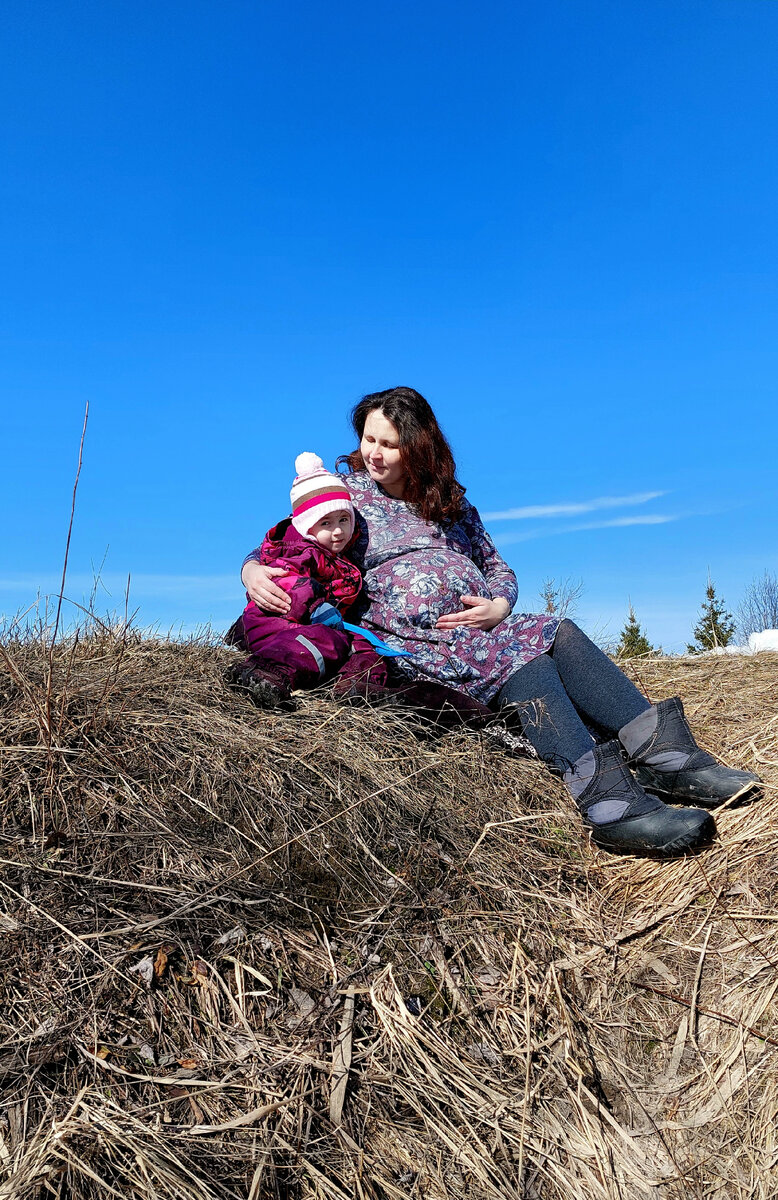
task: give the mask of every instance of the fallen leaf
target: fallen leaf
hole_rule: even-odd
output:
[[[245,939],[246,933],[242,926],[237,925],[216,939],[216,944],[224,946],[228,946],[237,945]]]
[[[169,956],[175,948],[173,944],[163,944],[158,949],[154,963],[153,969],[153,973],[156,978],[160,979],[167,968]]]
[[[195,959],[192,964],[193,981],[203,986],[209,982],[209,970],[207,965],[203,960]]]
[[[473,1061],[493,1067],[499,1066],[501,1062],[501,1056],[491,1047],[485,1043],[474,1043],[466,1046],[465,1050],[468,1055]]]
[[[288,1016],[286,1020],[287,1027],[294,1029],[298,1027],[311,1017],[316,1009],[316,1003],[309,993],[293,986],[290,990],[290,999],[297,1012]]]
[[[144,981],[150,986],[154,978],[154,961],[151,956],[146,956],[133,966],[129,968],[130,973],[138,973]]]

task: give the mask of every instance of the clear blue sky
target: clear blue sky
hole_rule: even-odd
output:
[[[651,639],[677,650],[689,635],[709,571],[732,608],[753,575],[778,566],[776,459],[778,368],[778,4],[759,0],[574,0],[321,5],[310,2],[68,3],[7,4],[0,27],[2,297],[0,375],[4,436],[0,488],[0,613],[12,614],[58,582],[84,405],[91,403],[67,591],[79,600],[105,556],[99,608],[122,608],[127,574],[140,624],[225,626],[242,607],[238,564],[273,521],[286,514],[295,454],[313,448],[329,462],[352,446],[347,411],[363,392],[400,384],[415,386],[431,400],[455,449],[462,479],[520,579],[520,608],[534,609],[545,576],[582,577],[586,587],[580,612],[584,624],[619,631],[630,598]]]

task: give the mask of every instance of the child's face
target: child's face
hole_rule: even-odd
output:
[[[314,538],[319,545],[335,554],[341,553],[350,540],[353,530],[353,515],[346,509],[329,513],[314,524],[308,532],[309,536]]]

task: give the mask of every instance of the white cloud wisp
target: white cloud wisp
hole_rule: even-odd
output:
[[[655,526],[679,520],[679,515],[646,514],[615,518],[608,520],[566,525],[550,529],[546,527],[524,532],[508,533],[495,536],[495,545],[502,546],[564,534],[634,526]]]
[[[486,522],[548,518],[564,516],[580,516],[591,512],[621,507],[627,507],[645,504],[668,493],[662,491],[650,491],[619,497],[600,497],[588,501],[573,503],[561,503],[545,505],[533,505],[492,512],[482,513],[482,519]]]

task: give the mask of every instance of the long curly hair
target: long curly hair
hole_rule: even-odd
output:
[[[378,411],[397,428],[399,438],[400,460],[407,476],[403,498],[424,520],[445,525],[460,518],[465,490],[456,478],[456,467],[451,449],[428,402],[420,393],[409,387],[397,387],[366,395],[356,404],[350,416],[355,435],[361,441],[367,417],[372,411]],[[366,466],[359,447],[336,461],[338,466],[346,466],[349,472],[366,471]]]

